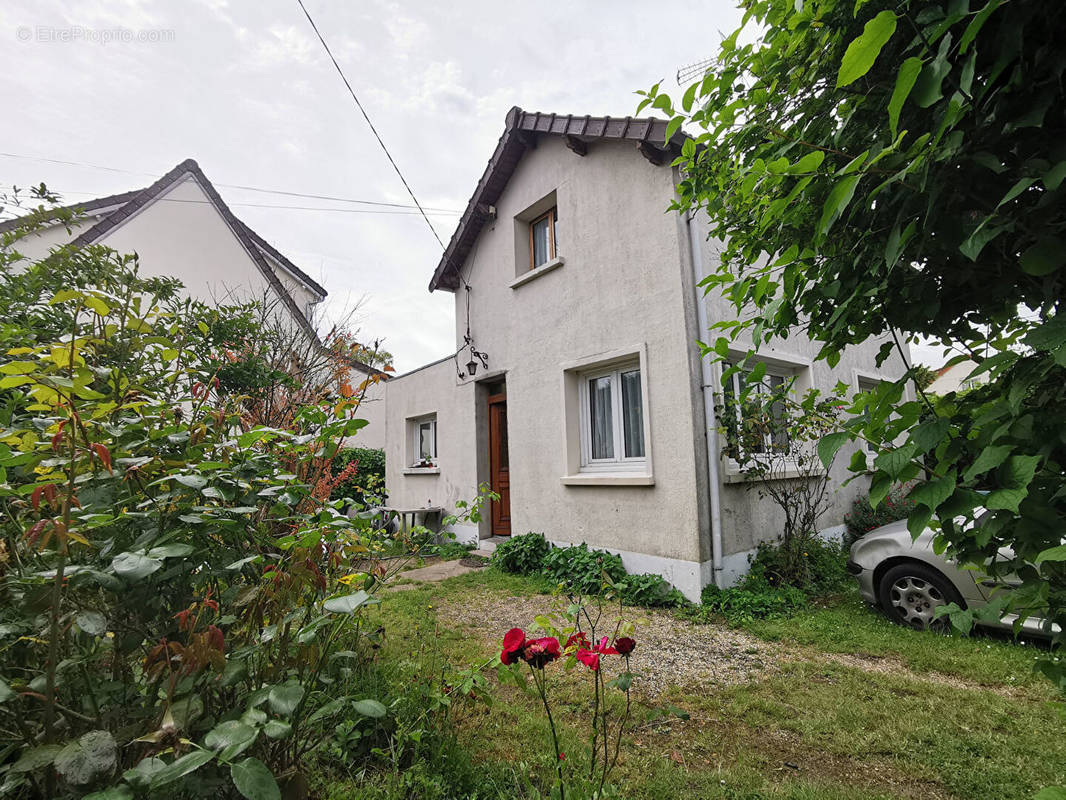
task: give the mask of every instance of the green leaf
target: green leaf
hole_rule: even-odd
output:
[[[1066,561],[1066,544],[1050,548],[1039,553],[1035,559],[1034,564],[1039,565],[1045,562],[1052,561],[1057,562]]]
[[[816,236],[821,237],[826,234],[851,201],[861,175],[850,175],[837,183],[830,192],[824,204],[822,214],[817,227]]]
[[[0,704],[1,704],[17,696],[6,681],[0,679]]]
[[[994,469],[1004,462],[1014,449],[1012,445],[995,445],[985,447],[974,462],[963,474],[963,479],[967,482],[973,481],[977,476]]]
[[[944,477],[928,481],[918,486],[910,492],[909,499],[916,503],[924,505],[933,511],[954,494],[956,486],[956,474],[953,470]]]
[[[129,581],[137,581],[155,572],[163,566],[163,562],[138,553],[125,552],[115,557],[112,561],[112,567],[119,576]]]
[[[361,715],[377,719],[385,717],[387,713],[387,709],[381,702],[371,699],[364,699],[353,702],[352,706],[355,711]]]
[[[923,67],[913,89],[914,99],[919,108],[927,108],[943,97],[941,87],[944,79],[950,70],[951,64],[938,58]]]
[[[1023,252],[1020,258],[1020,266],[1025,273],[1039,277],[1045,276],[1057,271],[1066,263],[1066,242],[1054,236],[1047,236],[1042,238]]]
[[[207,479],[199,475],[193,474],[172,475],[177,482],[194,489],[200,489],[207,485]]]
[[[258,736],[258,731],[254,728],[239,720],[228,720],[219,724],[208,733],[204,740],[204,746],[211,751],[232,751],[232,755],[238,754],[252,744]]]
[[[1006,462],[1002,470],[1001,481],[1003,485],[1011,488],[1026,489],[1034,477],[1037,465],[1042,461],[1041,456],[1011,456]]]
[[[13,773],[32,772],[52,764],[63,747],[59,745],[42,745],[22,751],[19,758],[8,770]]]
[[[888,114],[893,141],[898,136],[898,121],[903,106],[913,87],[922,68],[922,59],[915,57],[910,57],[904,61],[898,72],[894,89],[888,105]]]
[[[850,84],[867,73],[872,67],[877,57],[896,29],[896,15],[891,11],[886,10],[881,12],[865,24],[863,33],[850,43],[842,59],[837,78],[836,86],[839,88]]]
[[[100,791],[85,795],[82,800],[131,800],[134,796],[133,790],[128,786],[124,784],[120,784]]]
[[[884,471],[892,479],[896,479],[909,463],[915,452],[914,446],[909,443],[902,447],[882,452],[875,458],[874,465],[879,469]]]
[[[975,15],[965,30],[959,42],[959,50],[960,54],[965,54],[969,46],[975,39],[980,29],[991,14],[1002,4],[1003,0],[989,0],[982,10]],[[1038,796],[1037,800],[1047,800]]]
[[[214,759],[214,754],[208,750],[196,750],[181,757],[155,772],[151,777],[150,787],[153,792],[161,787],[173,782],[193,772]]]
[[[249,800],[280,800],[281,794],[275,778],[268,768],[259,760],[255,758],[248,758],[241,762],[231,765],[231,777],[238,791]]]
[[[334,597],[325,601],[323,605],[324,610],[335,613],[351,614],[372,600],[371,596],[365,590],[360,590],[354,594],[338,597]]]
[[[102,729],[83,734],[78,740],[68,743],[55,757],[54,766],[58,774],[71,784],[81,786],[91,783],[98,777],[106,775],[113,771],[117,760],[117,745],[111,733]]]
[[[1016,513],[1019,511],[1019,504],[1024,500],[1028,493],[1027,489],[1017,488],[1006,488],[996,490],[989,493],[985,499],[984,506],[990,510],[1007,510]]]
[[[275,686],[270,689],[268,697],[269,704],[274,713],[284,716],[292,715],[305,694],[303,687],[298,684],[285,684],[279,686]]]
[[[183,557],[194,553],[194,547],[188,544],[176,543],[171,543],[152,548],[146,553],[149,558],[162,559],[172,557]]]
[[[1055,191],[1066,177],[1066,161],[1060,161],[1043,174],[1042,180],[1049,191]]]
[[[917,539],[927,528],[931,519],[933,512],[929,507],[922,505],[912,510],[907,519],[907,526],[912,538]]]
[[[822,437],[817,444],[817,449],[818,455],[825,469],[828,470],[840,448],[849,440],[849,434],[846,432],[835,432]]]
[[[271,739],[281,739],[286,737],[291,733],[292,727],[290,723],[280,720],[270,720],[263,728],[264,734]]]

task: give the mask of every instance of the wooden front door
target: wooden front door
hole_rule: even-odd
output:
[[[506,395],[500,394],[488,397],[489,421],[489,451],[490,489],[500,497],[491,503],[491,529],[492,535],[510,536],[511,532],[509,493],[509,463],[507,429]]]

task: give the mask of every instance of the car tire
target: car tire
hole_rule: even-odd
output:
[[[952,603],[965,608],[965,604],[955,586],[940,572],[918,561],[909,561],[892,567],[883,574],[878,585],[878,598],[881,609],[893,622],[920,630],[934,630],[945,632],[951,628],[947,617],[935,617],[937,608]]]

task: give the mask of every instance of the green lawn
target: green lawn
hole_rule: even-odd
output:
[[[1049,684],[1031,672],[1035,648],[989,637],[956,638],[917,633],[892,624],[864,606],[855,595],[827,602],[791,618],[753,622],[745,630],[756,638],[781,644],[776,665],[759,680],[687,694],[675,688],[655,701],[637,706],[636,727],[623,746],[624,756],[612,779],[619,797],[829,800],[852,798],[1030,798],[1041,786],[1066,783],[1066,725]],[[450,762],[478,777],[462,796],[524,798],[545,797],[553,766],[546,752],[547,726],[537,702],[509,687],[499,687],[492,708],[462,720]],[[522,597],[551,590],[545,583],[488,570],[413,589],[386,593],[376,620],[387,630],[385,652],[400,659],[430,645],[452,664],[473,664],[493,655],[495,644],[463,630],[463,619],[440,617],[442,601],[472,618],[486,598]],[[574,675],[555,684],[560,732],[574,768],[583,756],[587,700]],[[402,787],[394,775],[372,791],[363,783],[330,787],[333,800],[378,797],[449,797],[452,790]],[[688,720],[662,711],[669,704],[686,711]],[[655,617],[655,624],[670,624],[670,618]]]

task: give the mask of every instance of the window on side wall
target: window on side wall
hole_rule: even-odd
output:
[[[582,455],[581,462],[582,471],[642,471],[646,469],[645,406],[639,360],[606,369],[589,371],[581,374],[579,380],[579,405],[581,412]]]
[[[858,392],[865,394],[875,391],[883,381],[878,379],[864,376],[858,376],[856,380]],[[860,447],[866,452],[872,455],[876,454],[874,447],[863,438],[860,442]],[[869,411],[869,405],[867,405],[865,410]]]
[[[529,269],[535,269],[556,258],[556,235],[557,207],[553,207],[531,221],[529,225]]]
[[[415,468],[434,468],[437,464],[437,422],[435,415],[410,420],[411,446],[412,453],[410,467]]]
[[[791,449],[787,427],[787,411],[783,402],[779,400],[766,407],[767,399],[783,390],[798,374],[798,368],[765,365],[765,372],[760,381],[752,381],[753,363],[722,377],[723,424],[728,434],[726,448],[727,455],[736,462],[744,452],[750,454],[764,454],[774,452],[788,454]],[[750,383],[750,390],[746,403],[743,396]],[[725,367],[737,367],[737,362],[727,363]]]

